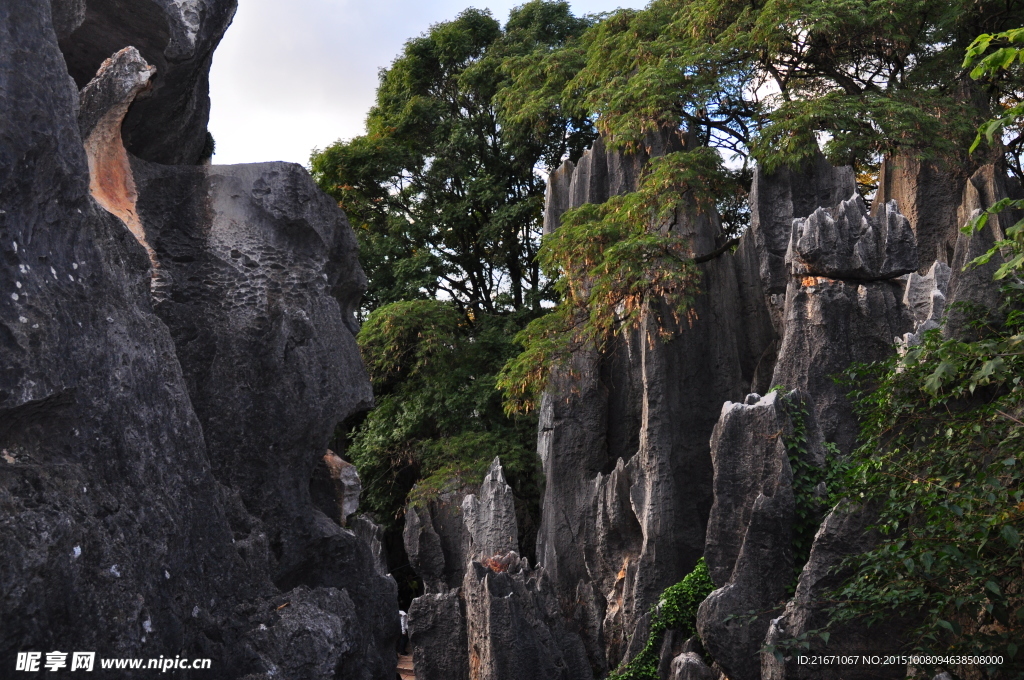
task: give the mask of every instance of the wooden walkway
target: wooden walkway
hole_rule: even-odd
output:
[[[415,677],[413,663],[413,659],[411,655],[400,655],[398,658],[397,670],[402,680],[415,680]]]

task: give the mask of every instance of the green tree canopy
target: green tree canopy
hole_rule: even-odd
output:
[[[365,309],[401,300],[447,297],[461,309],[493,313],[528,307],[536,309],[552,294],[540,272],[535,258],[539,243],[544,184],[536,169],[557,165],[565,156],[577,156],[594,137],[589,120],[551,112],[522,124],[511,123],[496,103],[495,95],[509,77],[501,67],[506,59],[561,48],[587,27],[590,21],[572,16],[567,3],[535,0],[513,10],[504,30],[488,12],[469,8],[452,21],[434,25],[429,32],[406,43],[403,53],[381,75],[375,104],[367,116],[367,134],[314,153],[311,162],[314,176],[322,188],[340,201],[357,231],[370,284]]]

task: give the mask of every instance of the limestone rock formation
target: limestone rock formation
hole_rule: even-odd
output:
[[[499,680],[510,677],[562,680],[588,680],[593,677],[585,645],[578,632],[580,623],[566,617],[544,569],[532,569],[526,559],[519,557],[513,495],[496,458],[476,494],[463,494],[451,488],[430,503],[410,505],[406,512],[405,543],[412,563],[425,585],[425,594],[413,600],[408,614],[416,677],[429,679],[468,678],[472,680]],[[461,569],[449,563],[461,559]]]
[[[473,554],[487,557],[518,550],[518,532],[513,493],[505,479],[499,458],[495,458],[482,482],[479,493],[467,495],[463,500],[461,505],[466,529],[470,540],[469,549]]]
[[[857,426],[848,399],[833,378],[852,363],[879,360],[893,353],[893,340],[914,329],[913,318],[901,302],[906,284],[897,277],[917,269],[917,254],[914,234],[894,203],[887,205],[880,219],[870,217],[863,199],[856,195],[852,175],[835,174],[841,183],[831,194],[849,196],[836,205],[819,207],[808,217],[794,219],[786,259],[790,272],[783,315],[783,330],[772,384],[801,390],[813,397],[815,416],[825,440],[836,443],[843,452],[851,451],[857,435]]]
[[[808,560],[799,578],[795,596],[787,605],[782,615],[772,621],[765,642],[775,645],[803,633],[821,629],[828,621],[826,594],[842,582],[844,574],[837,569],[845,557],[870,549],[878,539],[870,529],[874,517],[869,509],[840,507],[830,513],[820,527]],[[877,624],[869,628],[855,624],[833,628],[827,644],[815,635],[808,636],[812,647],[801,654],[832,654],[856,656],[878,654],[880,650],[890,654],[900,653],[900,643],[907,622],[896,620]],[[787,651],[780,662],[773,653],[763,652],[761,678],[767,680],[860,680],[906,677],[906,667],[896,665],[884,666],[875,665],[813,666],[798,663],[794,651]]]
[[[809,398],[797,392],[782,397],[775,391],[762,399],[752,394],[746,404],[726,403],[711,440],[712,456],[715,468],[714,501],[708,527],[705,557],[713,580],[719,587],[700,606],[696,623],[703,644],[731,680],[757,680],[760,676],[760,651],[774,610],[779,613],[794,572],[793,538],[795,515],[792,469],[785,441],[794,435],[797,418],[806,441],[805,463],[818,467],[825,465],[822,442],[808,404]]]
[[[946,298],[952,271],[948,265],[940,261],[935,261],[925,275],[920,275],[915,272],[908,275],[902,304],[913,317],[914,331],[903,335],[901,342],[903,347],[918,344],[925,332],[939,328],[943,319],[946,307]]]
[[[311,479],[337,423],[373,402],[354,338],[350,310],[366,282],[357,261],[354,237],[343,216],[299,165],[280,163],[233,166],[161,166],[137,160],[132,163],[139,194],[138,211],[164,280],[163,297],[154,308],[171,331],[195,411],[202,422],[214,475],[226,486],[237,489],[246,508],[263,521],[269,542],[271,575],[280,588],[303,586],[346,589],[359,618],[355,649],[384,650],[396,627],[395,582],[378,574],[368,544],[339,526],[345,507],[330,520],[314,508],[310,491]],[[364,663],[366,677],[382,676],[390,663],[380,658]],[[254,458],[252,451],[266,451],[269,455]]]
[[[310,491],[315,506],[343,526],[348,525],[348,518],[358,510],[362,491],[362,487],[356,466],[344,460],[332,451],[328,450],[326,454],[316,463],[310,482]]]
[[[958,302],[980,309],[983,320],[999,321],[999,306],[1001,282],[993,280],[994,274],[1003,261],[998,252],[987,264],[975,267],[967,265],[977,257],[985,253],[998,241],[1003,239],[1007,228],[1021,219],[1020,211],[1008,210],[989,218],[984,228],[969,234],[957,233],[950,265],[952,270],[947,299],[948,318],[944,331],[947,337],[962,337],[969,332],[968,323],[972,315],[972,311],[959,307]],[[1003,198],[1021,198],[1020,189],[1006,181],[1006,176],[991,164],[978,169],[964,185],[960,207],[957,213],[958,223],[962,225]]]
[[[836,205],[834,209],[819,208],[807,218],[795,220],[786,257],[792,276],[823,276],[836,279],[872,281],[891,278],[914,271],[917,265],[917,251],[915,237],[907,219],[901,215],[894,201],[886,205],[877,220],[870,216],[865,201],[858,193]]]
[[[936,161],[920,160],[911,153],[900,153],[885,158],[880,168],[879,185],[873,206],[875,214],[894,200],[899,207],[900,211],[908,220],[915,234],[918,247],[920,273],[926,272],[934,261],[949,263],[952,257],[953,245],[962,223],[958,221],[957,211],[961,192],[969,173],[965,174],[963,169]]]
[[[781,337],[783,330],[783,307],[789,279],[786,258],[791,238],[793,219],[810,216],[818,207],[831,207],[850,197],[856,181],[851,168],[832,167],[822,155],[818,155],[801,167],[793,168],[785,166],[770,174],[755,166],[749,201],[751,209],[749,233],[752,249],[758,261],[757,271],[776,333]]]
[[[415,672],[418,680],[470,680],[470,659],[467,646],[465,604],[460,595],[460,588],[438,592],[429,592],[413,600],[409,612],[409,634],[412,647]]]
[[[697,653],[691,652],[686,652],[674,658],[671,663],[671,669],[667,680],[719,680],[720,676],[704,663],[703,659]]]
[[[18,650],[95,650],[100,657],[211,657],[218,678],[392,678],[398,624],[395,584],[379,570],[370,545],[314,508],[309,479],[337,422],[370,402],[369,386],[354,343],[351,310],[365,286],[352,235],[343,215],[298,166],[273,164],[227,168],[161,165],[132,157],[132,150],[154,161],[195,163],[205,142],[205,79],[210,53],[233,14],[233,3],[214,0],[136,3],[29,0],[0,6],[0,302],[0,509],[0,543],[7,558],[0,580],[1,656],[12,660]],[[133,103],[153,81],[152,96]]]
[[[463,589],[466,604],[467,642],[471,680],[502,680],[506,678],[529,678],[539,680],[591,680],[593,676],[582,641],[578,635],[568,629],[554,592],[547,583],[543,570],[532,570],[525,559],[512,552],[499,558],[473,562],[465,577]]]
[[[411,502],[406,509],[403,536],[404,546],[412,567],[423,583],[426,593],[441,593],[461,586],[470,554],[469,535],[463,520],[462,502],[466,494],[456,482],[425,503]]]
[[[957,262],[926,260],[917,243],[920,234],[935,253],[951,255],[959,238],[960,262],[988,247],[945,233],[955,219],[922,203],[942,178],[924,166],[898,176],[891,171],[872,213],[857,192],[852,168],[834,168],[820,156],[800,166],[769,174],[756,169],[751,194],[751,225],[735,250],[705,263],[692,326],[676,329],[672,343],[660,343],[649,324],[635,335],[619,338],[604,352],[583,349],[553,378],[541,404],[538,447],[547,480],[537,557],[560,594],[566,617],[582,631],[593,668],[614,667],[643,648],[650,624],[646,612],[663,588],[680,580],[702,553],[719,588],[701,607],[697,623],[705,648],[723,674],[735,680],[796,676],[791,666],[775,667],[758,655],[765,640],[779,642],[783,623],[798,633],[820,621],[824,588],[810,587],[838,562],[838,545],[869,546],[865,523],[845,522],[819,534],[795,600],[784,602],[794,574],[792,547],[795,502],[788,454],[780,438],[794,428],[779,395],[741,397],[773,388],[798,391],[791,397],[805,406],[808,443],[805,464],[822,467],[826,442],[843,455],[855,447],[858,428],[844,390],[833,378],[853,363],[880,360],[942,322],[956,289],[981,302],[991,288],[958,287]],[[549,178],[544,230],[556,229],[563,213],[585,201],[602,201],[635,185],[647,156],[624,157],[598,143],[575,164],[567,163]],[[697,215],[683,204],[666,227],[688,237],[695,255],[712,251],[720,244],[714,215]],[[965,204],[979,210],[1013,189],[989,173],[977,174],[965,192]],[[850,649],[899,645],[900,621],[871,632],[849,626]],[[679,662],[679,672],[712,678],[720,672],[688,656]],[[894,196],[916,196],[912,221],[904,216]],[[679,652],[663,650],[661,676],[669,677]],[[663,138],[645,153],[680,146]],[[985,244],[999,235],[991,228]]]
[[[605,655],[590,659],[595,668],[617,665],[625,656],[630,639],[640,639],[635,627],[663,589],[685,576],[703,553],[704,529],[711,506],[711,468],[708,441],[722,402],[747,394],[761,359],[775,338],[771,320],[764,306],[756,260],[746,238],[735,257],[729,252],[702,265],[702,294],[697,298],[693,325],[681,324],[670,343],[661,342],[650,318],[636,335],[620,339],[606,352],[583,351],[573,358],[573,365],[555,378],[541,405],[538,445],[546,476],[544,511],[538,538],[538,561],[550,574],[562,599],[575,602],[581,587],[591,589],[582,619],[602,621],[588,636],[588,649],[605,649]],[[563,210],[633,190],[647,158],[683,148],[684,140],[672,132],[649,136],[642,152],[632,155],[607,151],[600,141],[572,167],[566,165],[549,180],[546,228],[554,228]],[[700,214],[683,204],[667,227],[688,238],[696,255],[714,251],[722,242],[717,215]]]
[[[123,132],[128,151],[141,159],[166,164],[194,164],[210,157],[213,148],[206,128],[209,115],[209,71],[213,52],[234,16],[237,0],[139,0],[129,3],[122,0],[53,0],[54,23],[68,70],[80,89],[85,87],[108,57],[128,46],[136,47],[145,61],[154,66],[158,74],[151,94],[135,104],[125,120]]]

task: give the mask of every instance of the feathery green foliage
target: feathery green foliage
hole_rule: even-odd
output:
[[[360,471],[366,505],[389,525],[396,520],[414,483],[430,479],[424,488],[440,488],[447,478],[458,478],[468,487],[479,483],[494,457],[499,455],[510,483],[524,502],[539,502],[539,465],[535,451],[536,419],[530,418],[508,419],[502,412],[500,397],[494,386],[494,370],[516,351],[510,336],[521,323],[513,317],[483,316],[471,320],[451,303],[436,300],[410,300],[387,305],[371,312],[357,339],[369,372],[377,404],[353,431],[347,452]],[[535,517],[540,508],[530,508]]]
[[[1024,75],[1024,28],[1018,28],[997,34],[982,34],[969,47],[963,66],[971,69],[971,77],[990,83]],[[990,145],[1021,148],[1021,132],[1024,127],[1024,96],[1011,92],[1001,103],[1002,110],[999,115],[981,125],[971,148],[972,153],[985,140]],[[1004,230],[1004,238],[995,243],[989,251],[973,261],[972,265],[987,264],[996,253],[1008,255],[995,274],[996,280],[1003,280],[1024,268],[1024,218]],[[962,230],[966,233],[983,229],[991,216],[1011,209],[1024,210],[1024,200],[1006,198],[997,202],[965,225]],[[1008,154],[1011,166],[1016,159],[1019,172],[1019,155]]]

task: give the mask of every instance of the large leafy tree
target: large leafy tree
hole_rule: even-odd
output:
[[[1022,3],[888,0],[741,2],[722,0],[657,0],[644,12],[623,12],[585,34],[581,41],[553,55],[523,57],[517,81],[505,94],[524,116],[556,105],[593,117],[612,145],[640,144],[644,132],[663,126],[686,130],[696,142],[690,149],[654,163],[636,194],[567,213],[561,232],[546,242],[539,255],[564,292],[567,304],[533,324],[523,336],[528,350],[507,367],[502,381],[520,407],[529,405],[529,390],[543,383],[543,362],[566,355],[575,342],[595,342],[628,325],[632,312],[653,296],[684,306],[697,285],[686,244],[650,231],[651,218],[686,194],[707,209],[729,184],[713,149],[756,160],[768,168],[798,161],[822,149],[834,160],[868,171],[886,154],[906,153],[965,169],[991,159],[1021,177],[1022,57],[1024,10]],[[1022,485],[1024,406],[1022,400],[1024,219],[977,262],[999,255],[1005,262],[996,275],[1008,282],[1004,324],[978,320],[975,341],[945,339],[935,330],[919,346],[878,365],[850,369],[862,425],[862,444],[835,473],[835,491],[847,504],[867,504],[878,513],[879,545],[847,561],[852,576],[834,594],[834,620],[877,620],[901,613],[920,623],[911,634],[916,649],[939,660],[916,665],[918,675],[946,669],[963,677],[1024,677],[1024,600],[1022,594],[1024,507]],[[978,217],[967,229],[983,226],[990,213],[1024,206],[1024,201],[1007,199]],[[991,657],[982,663],[962,665],[957,659],[966,654]],[[535,77],[546,82],[540,89],[526,86]],[[829,631],[816,631],[827,644]]]
[[[572,16],[567,3],[536,0],[514,9],[504,29],[488,12],[470,9],[407,43],[403,52],[381,75],[375,104],[367,118],[367,134],[314,153],[311,164],[319,186],[338,199],[355,226],[361,242],[363,263],[370,281],[366,310],[399,300],[445,297],[460,309],[488,313],[539,307],[552,294],[536,263],[544,185],[537,168],[551,167],[570,155],[578,155],[594,136],[589,120],[550,112],[517,125],[500,111],[494,96],[509,77],[501,65],[510,57],[550,51],[565,44],[587,26],[589,21]]]
[[[591,23],[571,14],[568,3],[535,0],[513,10],[504,28],[488,12],[471,9],[411,40],[388,69],[382,70],[375,105],[367,116],[367,134],[314,153],[310,165],[320,186],[339,201],[355,228],[370,286],[362,308],[364,323],[358,340],[374,386],[377,408],[346,424],[339,433],[364,482],[364,503],[385,523],[392,568],[407,598],[415,593],[401,543],[402,508],[452,485],[474,486],[495,456],[499,456],[517,497],[522,543],[528,552],[539,507],[536,419],[506,417],[494,382],[497,371],[518,350],[512,339],[554,294],[535,258],[539,247],[544,186],[540,172],[578,154],[595,138],[589,118],[564,115],[558,108],[519,123],[506,116],[494,96],[511,76],[502,66],[508,59],[562,48]]]

